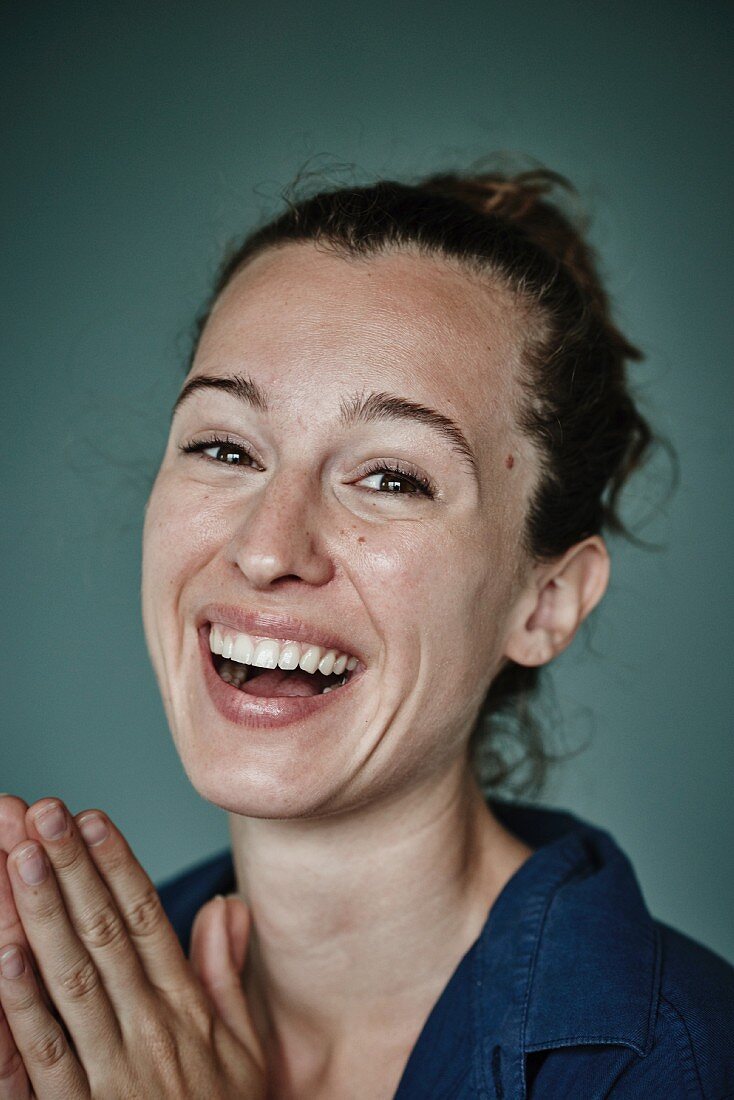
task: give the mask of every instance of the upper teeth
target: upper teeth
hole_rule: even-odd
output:
[[[357,658],[342,652],[307,643],[303,644],[289,641],[281,642],[271,638],[258,637],[232,631],[216,624],[211,624],[209,641],[211,652],[241,664],[270,669],[278,667],[285,670],[292,670],[298,667],[309,673],[321,672],[325,675],[340,674],[346,670],[352,671],[358,663]]]

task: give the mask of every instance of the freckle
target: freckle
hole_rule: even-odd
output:
[[[505,464],[506,468],[511,469],[514,465],[514,458],[512,454],[508,454],[505,460]]]
[[[364,536],[359,536],[357,540],[359,544],[363,544],[367,541],[366,540]]]

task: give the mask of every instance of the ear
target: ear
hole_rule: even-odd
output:
[[[579,626],[601,599],[607,587],[610,567],[608,551],[602,537],[594,535],[576,544],[557,560],[536,566],[529,584],[518,600],[504,655],[522,666],[539,666],[548,662],[570,644]]]

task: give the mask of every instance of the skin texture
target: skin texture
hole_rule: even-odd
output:
[[[259,257],[226,288],[203,336],[192,375],[249,375],[272,396],[272,415],[241,407],[229,394],[195,393],[178,413],[147,511],[144,545],[143,612],[148,642],[176,743],[192,782],[207,798],[240,814],[286,817],[332,813],[358,806],[436,775],[460,754],[486,689],[505,659],[530,567],[518,550],[529,494],[539,474],[538,458],[514,426],[518,338],[509,327],[510,301],[440,262],[401,254],[353,263],[299,244]],[[263,612],[290,613],[318,625],[337,626],[368,667],[349,712],[273,738],[267,730],[247,737],[215,720],[210,702],[198,686],[199,654],[191,623],[211,599]],[[365,390],[394,392],[432,406],[458,420],[476,451],[482,477],[478,488],[458,456],[426,426],[379,422],[342,431],[337,424],[341,398]],[[401,458],[430,476],[443,493],[441,501],[376,493],[356,484],[367,459]],[[265,470],[230,468],[200,455],[181,455],[176,448],[215,431],[251,444]],[[521,657],[532,663],[551,657],[545,637],[520,639]]]
[[[229,812],[239,891],[253,911],[254,933],[245,983],[267,1054],[276,1095],[342,1095],[354,1080],[371,1081],[374,1096],[390,1095],[425,1017],[463,953],[475,939],[500,888],[531,852],[495,822],[464,765],[465,745],[484,692],[506,658],[539,665],[564,648],[605,589],[608,559],[601,539],[588,539],[552,565],[536,566],[519,549],[527,502],[540,470],[538,456],[515,426],[522,319],[507,294],[440,260],[401,253],[354,261],[300,243],[270,251],[251,262],[224,290],[203,334],[190,377],[246,375],[268,393],[269,413],[240,404],[231,395],[200,391],[181,405],[149,504],[145,525],[143,607],[146,634],[177,748],[195,788]],[[195,626],[200,609],[211,600],[262,613],[287,614],[341,633],[367,667],[347,702],[333,704],[323,716],[279,730],[240,729],[220,717],[202,688]],[[388,421],[340,427],[339,404],[354,392],[391,392],[436,409],[458,422],[478,458],[478,484],[456,452],[426,426]],[[383,493],[364,468],[372,459],[399,460],[432,479],[437,498]],[[254,451],[256,463],[232,468],[201,454],[181,454],[180,446],[222,434]]]
[[[146,639],[175,743],[195,789],[229,814],[239,897],[203,910],[195,924],[193,972],[217,1014],[248,1055],[254,1098],[266,1075],[268,1097],[344,1097],[358,1084],[362,1097],[391,1097],[425,1018],[508,880],[532,853],[493,818],[465,762],[466,744],[486,689],[507,658],[528,665],[544,664],[564,648],[605,591],[609,561],[601,538],[586,539],[554,562],[533,563],[520,547],[529,498],[540,474],[540,458],[516,427],[524,319],[507,293],[441,260],[404,253],[351,261],[308,244],[291,244],[255,258],[222,293],[204,332],[189,378],[247,376],[268,394],[269,412],[245,405],[227,393],[199,390],[180,405],[145,514],[142,601]],[[289,615],[340,635],[365,666],[357,681],[318,715],[277,729],[235,725],[215,710],[205,687],[197,629],[205,606],[216,601],[258,614]],[[437,410],[458,424],[476,456],[478,479],[450,445],[426,425],[389,419],[342,426],[341,403],[369,391],[391,393]],[[50,972],[48,937],[24,910],[12,852],[0,889],[2,942],[30,940],[44,980]],[[386,478],[368,469],[376,459],[429,478],[436,495],[384,491]],[[184,453],[180,448],[216,435],[253,452],[252,464],[227,465],[209,453]],[[17,847],[32,827],[25,804],[5,830]],[[214,1050],[195,1044],[202,1080],[219,1068]],[[64,898],[70,925],[78,925],[84,890]],[[126,1013],[149,1006],[150,990],[133,986]],[[165,920],[160,920],[168,965],[182,974]],[[94,1071],[109,1061],[102,1038],[87,1053]],[[123,859],[133,876],[143,873],[128,850]],[[179,1023],[180,1042],[191,1046],[186,1020]],[[110,871],[93,855],[100,885]]]
[[[265,1096],[264,1060],[239,979],[244,954],[228,951],[230,922],[239,944],[246,946],[250,920],[240,901],[215,898],[198,913],[190,962],[186,960],[153,886],[111,821],[98,810],[72,816],[58,799],[42,799],[29,808],[20,799],[0,795],[0,1094],[0,1100],[118,1098],[170,1097],[257,1098]]]

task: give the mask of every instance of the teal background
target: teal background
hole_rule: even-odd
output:
[[[76,811],[99,804],[118,822],[154,878],[167,875],[225,844],[225,818],[190,789],[171,744],[144,644],[139,612],[139,545],[144,501],[163,448],[169,409],[180,385],[190,322],[207,289],[224,243],[277,205],[277,195],[303,165],[353,164],[358,178],[461,166],[494,149],[523,151],[571,177],[585,196],[621,324],[649,356],[633,373],[644,407],[680,452],[681,487],[640,532],[666,547],[654,553],[614,542],[612,585],[589,630],[556,665],[551,719],[557,747],[589,746],[557,771],[540,801],[567,807],[610,829],[632,858],[652,912],[734,960],[733,752],[731,691],[732,537],[731,203],[731,4],[562,2],[350,3],[96,3],[16,4],[3,7],[2,368],[3,715],[0,788],[30,799],[57,793]],[[661,459],[631,497],[630,512],[639,517],[664,496],[667,467]]]

